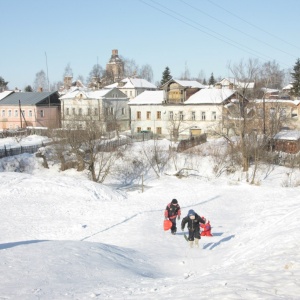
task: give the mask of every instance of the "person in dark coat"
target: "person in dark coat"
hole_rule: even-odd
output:
[[[190,243],[190,247],[193,247],[195,243],[196,248],[197,247],[199,247],[200,231],[200,223],[205,224],[205,221],[193,210],[189,210],[188,213],[188,215],[182,219],[181,226],[182,231],[184,230],[186,223],[189,233],[188,239]]]
[[[176,224],[176,217],[179,221],[180,220],[181,212],[180,206],[179,205],[177,199],[173,199],[167,206],[165,210],[164,215],[166,220],[169,219],[172,223],[171,232],[172,234],[176,234],[177,229]]]

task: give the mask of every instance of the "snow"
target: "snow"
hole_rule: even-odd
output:
[[[251,185],[245,181],[245,174],[238,172],[230,175],[214,176],[208,156],[203,156],[198,166],[198,171],[189,171],[190,176],[181,178],[171,175],[176,172],[170,167],[158,178],[150,174],[144,177],[145,188],[142,193],[141,181],[136,182],[135,189],[125,189],[122,185],[112,184],[112,178],[104,185],[87,180],[85,173],[72,170],[61,172],[55,164],[51,164],[49,169],[42,168],[40,160],[31,154],[24,154],[17,157],[8,157],[0,160],[1,165],[13,171],[0,173],[0,195],[1,202],[0,223],[1,227],[0,258],[0,299],[9,299],[151,299],[299,299],[300,291],[300,203],[300,186],[283,187],[286,176],[292,172],[296,181],[299,176],[299,171],[276,166],[272,171],[265,171],[258,175],[259,184]],[[199,248],[190,248],[179,229],[175,236],[163,230],[163,215],[165,207],[173,198],[177,199],[185,216],[190,208],[211,221],[213,237],[202,237]],[[28,162],[22,173],[16,172],[14,168],[17,161]],[[180,153],[177,164],[193,159]],[[134,146],[135,152],[147,142]],[[164,139],[163,145],[168,147],[168,142]],[[31,140],[40,138],[32,135]]]
[[[220,104],[231,96],[236,92],[235,90],[227,89],[218,89],[214,88],[212,89],[202,89],[191,96],[190,97],[186,102],[185,100],[185,104],[205,104],[209,103],[209,104],[213,103]]]
[[[129,105],[144,104],[162,104],[164,100],[164,91],[160,90],[161,91],[145,91],[129,101]]]
[[[300,140],[300,131],[296,130],[284,130],[279,132],[274,136],[275,141],[276,140],[293,140],[297,141]]]

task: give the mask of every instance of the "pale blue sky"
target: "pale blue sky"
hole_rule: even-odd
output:
[[[229,77],[228,63],[238,63],[241,59],[256,58],[263,62],[273,60],[279,63],[282,69],[292,68],[300,54],[300,0],[254,0],[250,1],[236,0],[83,0],[0,0],[1,8],[0,24],[1,28],[0,67],[0,74],[7,82],[10,89],[17,87],[22,89],[28,84],[33,85],[35,74],[41,70],[47,71],[46,58],[47,54],[48,72],[50,83],[62,80],[65,67],[70,63],[75,79],[80,75],[86,79],[94,64],[99,63],[104,69],[110,57],[112,49],[118,49],[121,56],[130,59],[134,59],[139,66],[146,64],[151,65],[154,75],[154,82],[160,81],[163,70],[168,66],[174,78],[179,78],[187,65],[192,77],[196,77],[202,71],[207,79],[213,71],[215,77]]]

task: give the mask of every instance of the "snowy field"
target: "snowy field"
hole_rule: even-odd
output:
[[[89,181],[84,174],[71,170],[60,172],[56,166],[50,164],[50,169],[44,169],[40,160],[31,155],[25,154],[0,160],[0,197],[1,201],[0,222],[0,299],[42,300],[79,299],[231,299],[300,299],[300,187],[282,187],[289,170],[278,166],[267,176],[262,176],[259,185],[251,185],[242,178],[222,176],[215,178],[209,171],[210,165],[201,164],[201,176],[193,176],[181,179],[166,174],[172,174],[174,170],[168,170],[160,179],[152,175],[145,179],[146,188],[143,193],[141,188],[127,190]],[[164,208],[174,198],[178,199],[184,217],[190,208],[211,221],[213,237],[201,237],[199,248],[191,248],[185,240],[178,224],[178,233],[174,236],[163,230]],[[14,172],[19,161],[27,166],[22,173]],[[299,177],[298,169],[294,175]]]

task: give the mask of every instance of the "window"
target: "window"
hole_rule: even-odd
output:
[[[206,120],[206,116],[205,112],[201,112],[201,118],[203,121]]]
[[[40,110],[40,116],[42,119],[45,115],[44,114],[44,110]]]
[[[173,116],[173,111],[170,111],[169,114],[169,120],[173,120],[174,114]]]
[[[270,116],[274,117],[275,116],[275,112],[276,112],[275,108],[270,108]]]
[[[212,118],[211,116],[212,120],[216,120],[217,119],[216,114],[216,112],[214,110],[212,113]]]
[[[31,117],[33,116],[32,111],[33,110],[29,110],[28,112],[28,116]]]
[[[141,127],[137,127],[137,132],[141,132]]]
[[[180,111],[179,114],[179,119],[182,120],[184,119],[183,111]]]
[[[130,91],[130,96],[132,96],[132,91]]]
[[[69,115],[69,108],[66,108],[66,115]]]
[[[14,112],[14,116],[17,117],[18,117],[18,110],[15,110]]]
[[[195,115],[195,111],[192,111],[191,114],[191,120],[195,121],[194,120],[196,119]]]
[[[25,118],[25,110],[22,110],[22,114]]]
[[[5,110],[2,110],[2,117],[5,117]]]
[[[161,111],[157,111],[157,119],[161,119]]]
[[[125,111],[126,113],[125,108],[122,108],[122,113],[121,111],[122,115],[125,115]]]
[[[97,116],[98,114],[98,109],[96,107],[94,110],[94,115]]]
[[[156,133],[159,134],[163,133],[162,132],[162,128],[161,127],[157,127],[156,129]]]
[[[91,108],[88,108],[87,111],[87,115],[89,115],[90,117],[91,113]]]
[[[11,117],[12,115],[12,111],[10,110],[8,110],[8,117]]]
[[[146,116],[147,114],[147,120],[150,120],[151,118],[151,112],[149,111],[148,110]]]
[[[137,120],[141,120],[141,112],[139,111],[137,111]]]
[[[72,114],[75,115],[76,113],[76,112],[75,108],[72,108]]]
[[[114,110],[113,107],[110,107],[110,114],[113,115],[114,114]]]
[[[147,131],[151,131],[151,127],[147,127]]]

